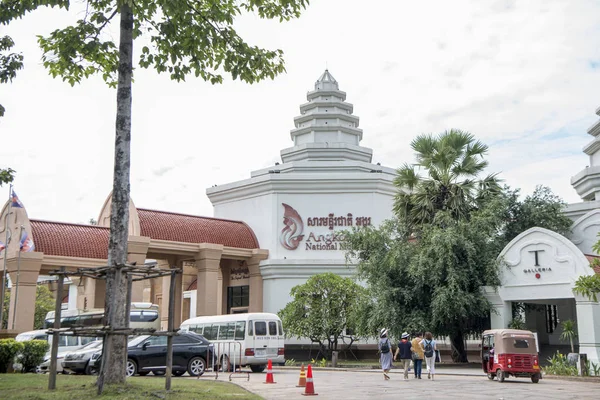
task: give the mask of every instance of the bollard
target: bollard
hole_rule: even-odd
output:
[[[337,367],[338,355],[338,351],[333,351],[332,354],[332,367],[335,368]]]

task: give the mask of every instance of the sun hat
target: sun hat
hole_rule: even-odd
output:
[[[410,337],[408,336],[410,335],[406,332],[403,332],[405,333],[402,333],[402,339]]]
[[[388,332],[388,329],[386,328],[382,328],[381,331],[380,335],[381,337],[385,336]]]

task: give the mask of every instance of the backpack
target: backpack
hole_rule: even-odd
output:
[[[390,349],[389,340],[387,340],[381,344],[381,348],[380,349],[381,353],[385,354],[390,352]]]
[[[430,341],[425,340],[424,355],[428,358],[433,357],[434,353],[432,342]]]

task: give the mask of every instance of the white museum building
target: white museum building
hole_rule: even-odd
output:
[[[300,106],[300,115],[294,118],[295,127],[290,134],[294,146],[281,150],[281,162],[268,168],[252,172],[249,179],[209,188],[207,194],[214,207],[214,217],[245,221],[254,232],[261,247],[268,250],[269,257],[259,263],[263,282],[263,311],[277,313],[291,300],[289,293],[293,286],[304,283],[309,277],[322,272],[330,272],[349,277],[354,275],[355,269],[347,264],[339,233],[353,226],[378,225],[390,216],[396,189],[393,184],[396,170],[372,163],[372,150],[359,145],[364,132],[358,128],[359,118],[353,114],[353,105],[345,101],[347,96],[327,69],[307,95],[307,102]],[[537,332],[541,348],[552,348],[567,345],[560,340],[560,322],[569,319],[576,321],[578,333],[576,346],[593,362],[600,363],[600,304],[573,294],[573,285],[579,276],[593,274],[589,261],[598,255],[592,249],[600,229],[600,120],[587,131],[595,138],[583,151],[590,156],[590,165],[572,178],[572,185],[584,201],[569,205],[565,212],[573,220],[572,235],[568,238],[543,228],[534,228],[522,233],[507,245],[502,253],[501,287],[484,289],[495,310],[491,314],[491,328],[507,327],[512,318],[512,302],[529,304],[524,315],[527,328]]]

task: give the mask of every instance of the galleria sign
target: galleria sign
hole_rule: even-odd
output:
[[[307,219],[307,227],[327,227],[331,232],[324,234],[317,233],[313,231],[304,234],[304,223],[302,218],[298,212],[292,207],[287,204],[281,203],[284,208],[283,227],[279,237],[281,245],[288,250],[296,250],[304,238],[307,237],[305,243],[305,250],[345,250],[344,245],[344,235],[340,232],[333,232],[334,227],[340,227],[367,226],[371,225],[371,217],[365,217],[363,216],[355,217],[350,213],[343,215],[337,216],[333,213],[329,213],[327,217],[312,217]]]

